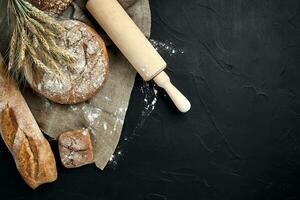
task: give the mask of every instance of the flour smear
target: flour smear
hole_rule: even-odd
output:
[[[124,137],[120,143],[122,143],[122,147],[119,145],[115,153],[111,157],[109,162],[109,166],[114,169],[118,168],[118,163],[122,161],[127,151],[128,146],[135,140],[135,138],[139,136],[139,131],[142,127],[147,119],[151,116],[157,105],[158,99],[158,86],[154,84],[147,82],[143,82],[139,87],[140,96],[142,97],[143,105],[143,109],[140,114],[139,121],[132,132],[128,137]],[[165,56],[169,56],[170,58],[174,58],[181,55],[185,53],[183,49],[177,47],[173,42],[167,41],[161,41],[153,39],[149,39],[154,48],[161,54]]]

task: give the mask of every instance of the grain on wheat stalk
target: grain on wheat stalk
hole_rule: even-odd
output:
[[[9,63],[9,70],[19,73],[28,74],[33,71],[33,63],[36,70],[41,70],[45,73],[50,73],[62,79],[63,74],[56,60],[66,63],[72,67],[71,63],[75,61],[75,57],[65,49],[60,47],[56,43],[57,37],[61,36],[65,33],[65,29],[58,21],[24,0],[8,0],[8,10],[11,21],[13,21],[13,34],[10,42]],[[37,51],[34,49],[40,49]]]

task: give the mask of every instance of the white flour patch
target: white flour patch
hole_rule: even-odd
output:
[[[145,82],[145,83],[141,88],[141,90],[144,95],[144,111],[142,113],[142,117],[144,118],[150,116],[150,115],[154,110],[156,106],[157,100],[157,92],[159,92],[155,88],[156,85],[153,86],[153,88],[150,88],[149,83]]]
[[[101,115],[102,114],[102,110],[101,109],[89,106],[84,106],[83,105],[82,110],[84,114],[84,118],[92,125],[96,123],[98,121],[100,121],[98,119]]]
[[[78,111],[78,107],[75,105],[70,105],[69,108],[70,109],[73,111]]]
[[[51,104],[49,100],[45,98],[43,98],[44,104],[43,102],[43,107],[48,108],[50,108]]]
[[[115,152],[111,157],[109,161],[110,166],[114,168],[115,168],[117,167],[119,162],[123,157],[123,153],[120,149],[119,151]]]
[[[181,49],[176,47],[177,46],[173,43],[168,41],[164,42],[152,39],[150,39],[150,41],[153,46],[158,52],[162,53],[166,53],[170,56],[176,56],[182,54],[184,54],[184,50]]]
[[[107,129],[107,122],[104,122],[103,125],[104,130],[106,131]]]
[[[111,101],[111,98],[110,98],[106,96],[103,98],[107,101]]]

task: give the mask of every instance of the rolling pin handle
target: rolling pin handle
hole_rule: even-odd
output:
[[[172,84],[168,75],[163,71],[153,79],[158,85],[159,87],[164,88],[178,109],[180,111],[184,113],[189,111],[191,107],[191,105],[188,99]]]

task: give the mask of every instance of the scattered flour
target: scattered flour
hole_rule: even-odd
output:
[[[104,122],[103,125],[104,130],[106,131],[107,129],[107,122]]]
[[[176,47],[172,42],[167,42],[169,41],[164,42],[152,39],[150,39],[151,44],[152,44],[157,51],[161,53],[168,53],[169,56],[176,56],[182,54],[184,54],[184,52],[183,50]]]
[[[92,124],[92,125],[97,123],[98,119],[101,115],[102,114],[102,110],[98,108],[90,106],[85,105],[85,106],[82,107],[82,112],[83,110],[84,117],[87,121],[88,122],[90,123],[88,124]]]

